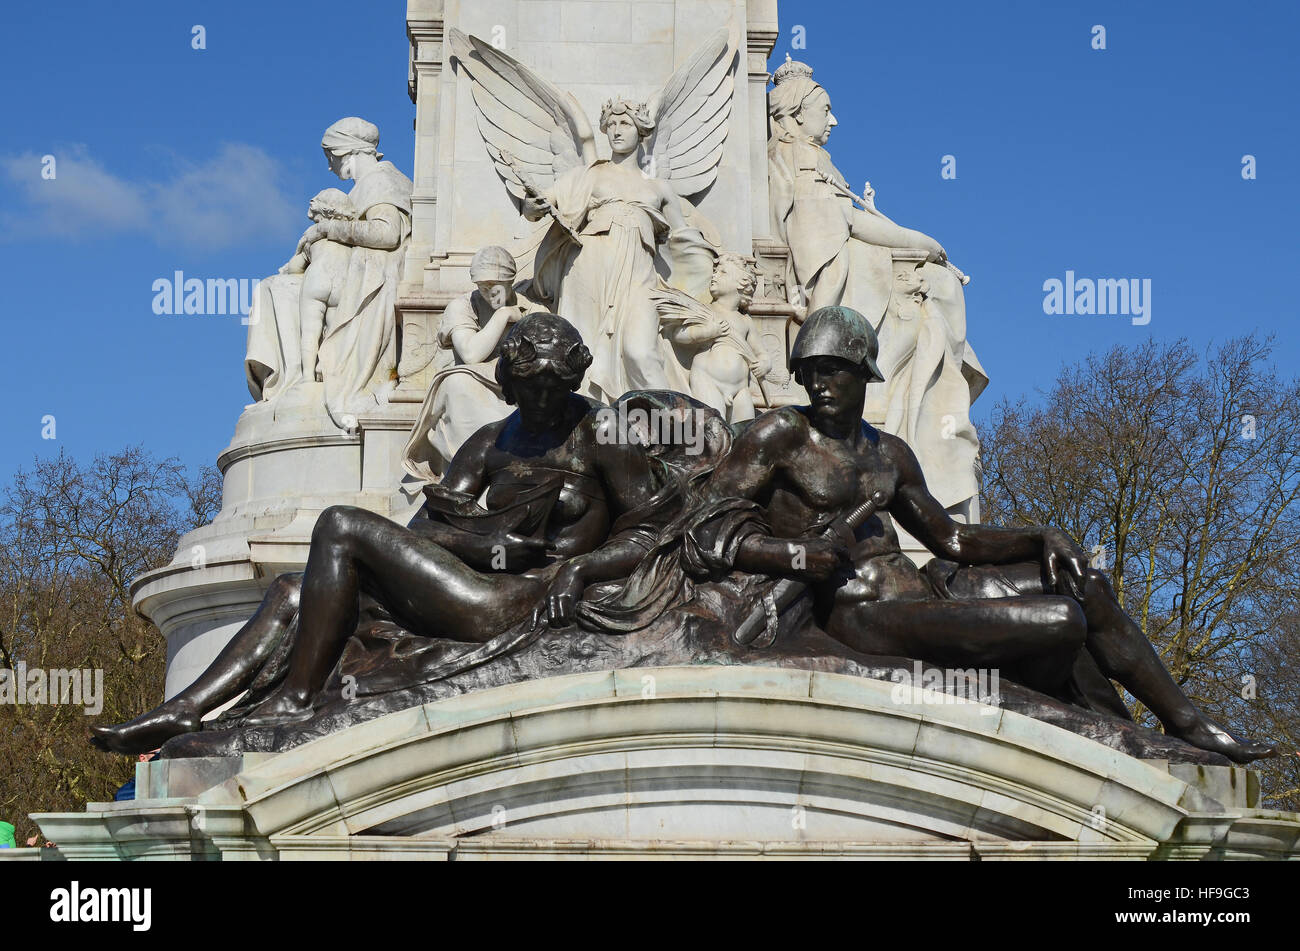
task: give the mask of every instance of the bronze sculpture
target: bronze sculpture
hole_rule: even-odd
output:
[[[1054,694],[1071,691],[1112,707],[1119,704],[1102,675],[1118,681],[1158,716],[1168,733],[1242,763],[1273,754],[1272,747],[1235,738],[1195,708],[1177,686],[1135,622],[1123,613],[1106,578],[1093,569],[1072,539],[1051,527],[1020,530],[956,523],[930,494],[914,455],[902,440],[874,429],[862,419],[866,385],[877,378],[875,335],[865,318],[849,308],[833,306],[814,312],[799,330],[790,364],[810,394],[810,406],[773,409],[742,433],[705,486],[706,499],[745,499],[760,506],[769,530],[753,525],[736,550],[734,566],[744,571],[805,579],[813,583],[818,621],[829,634],[862,653],[906,656],[959,668],[1002,668],[1012,680]],[[878,493],[885,494],[884,510],[939,557],[919,571],[901,551],[890,519],[878,515],[829,539],[814,533]],[[691,528],[708,544],[708,520]]]
[[[328,681],[336,689],[346,643],[373,617],[429,642],[422,648],[381,652],[375,692],[400,690],[506,657],[533,654],[501,682],[573,669],[601,651],[610,659],[653,625],[673,632],[694,663],[753,662],[735,634],[747,605],[732,592],[731,633],[724,645],[682,634],[699,603],[691,579],[756,576],[765,585],[789,577],[809,583],[815,641],[788,636],[794,650],[853,658],[907,657],[945,666],[999,668],[1006,678],[1082,707],[1128,717],[1108,677],[1119,682],[1160,717],[1170,735],[1240,763],[1273,753],[1272,747],[1237,739],[1194,708],[1172,680],[1136,624],[1122,612],[1105,577],[1090,569],[1076,544],[1054,528],[1015,530],[955,523],[930,494],[911,449],[861,419],[867,384],[878,377],[875,334],[861,314],[830,306],[811,314],[797,337],[790,362],[811,396],[810,405],[772,410],[746,426],[734,439],[714,411],[677,393],[629,394],[622,397],[712,419],[714,437],[685,465],[667,466],[650,439],[617,430],[619,414],[575,392],[591,357],[574,328],[555,314],[532,314],[517,322],[504,343],[496,376],[516,412],[479,430],[457,453],[442,484],[426,487],[426,506],[407,529],[365,510],[335,506],[320,516],[304,575],[277,578],[259,610],[194,684],[155,710],[123,725],[94,728],[94,743],[107,750],[135,753],[201,728],[201,716],[249,690],[249,698],[228,721],[245,734],[310,719]],[[891,516],[939,556],[919,571],[900,551]],[[535,657],[587,638],[553,664]],[[466,650],[446,661],[448,642]],[[350,721],[325,719],[326,732]],[[485,510],[474,501],[487,488]]]
[[[482,428],[457,453],[442,484],[428,487],[426,506],[407,529],[366,510],[341,505],[325,510],[316,525],[304,574],[281,576],[272,584],[260,608],[195,683],[153,711],[122,725],[93,727],[93,741],[103,749],[126,753],[150,750],[172,736],[199,729],[201,716],[245,692],[295,619],[299,629],[286,676],[274,693],[241,721],[251,727],[310,716],[310,700],[332,670],[367,598],[410,630],[466,641],[484,641],[528,615],[543,596],[556,618],[569,611],[586,584],[626,575],[644,550],[625,537],[602,547],[617,519],[648,500],[653,485],[644,453],[631,442],[597,438],[599,404],[575,393],[592,358],[573,326],[553,314],[532,314],[517,323],[504,342],[496,376],[508,401],[519,408],[505,419]],[[479,510],[474,499],[487,488],[487,511]]]

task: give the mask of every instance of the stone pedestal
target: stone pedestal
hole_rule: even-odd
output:
[[[85,812],[33,816],[66,858],[248,859],[739,858],[855,858],[943,860],[1300,858],[1300,815],[1259,810],[1258,787],[1248,769],[1147,762],[1012,711],[932,693],[897,703],[893,684],[857,677],[781,668],[702,666],[621,670],[528,681],[410,708],[278,754],[139,764],[136,802],[91,804]]]

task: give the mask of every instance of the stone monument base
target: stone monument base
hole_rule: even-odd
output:
[[[932,692],[899,694],[895,684],[855,676],[771,667],[695,666],[583,673],[512,684],[409,708],[277,754],[157,761],[137,766],[138,801],[90,804],[85,812],[32,816],[66,859],[185,860],[596,858],[854,858],[958,860],[1047,859],[1300,859],[1300,815],[1259,809],[1257,777],[1248,769],[1140,759],[1017,712]]]

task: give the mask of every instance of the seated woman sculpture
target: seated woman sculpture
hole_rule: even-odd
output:
[[[153,749],[171,737],[198,730],[203,716],[244,693],[291,627],[297,625],[286,676],[274,693],[239,722],[244,728],[290,723],[311,717],[313,698],[334,668],[369,598],[406,630],[424,636],[483,643],[539,610],[554,623],[570,616],[586,585],[625,576],[645,553],[634,531],[610,536],[617,519],[649,501],[657,485],[641,447],[599,430],[610,423],[600,404],[576,393],[592,357],[575,329],[561,317],[542,313],[528,315],[513,325],[502,346],[496,375],[506,401],[518,407],[508,417],[480,428],[456,454],[442,483],[426,487],[427,504],[406,528],[368,510],[347,506],[326,508],[316,524],[304,573],[275,580],[256,613],[193,684],[154,710],[121,725],[94,727],[92,741],[103,749],[125,754]],[[485,510],[474,502],[486,489]]]
[[[318,217],[300,239],[295,258],[322,239],[347,249],[344,273],[328,289],[328,307],[301,304],[302,279],[289,270],[263,281],[250,316],[245,366],[250,393],[258,401],[274,399],[297,382],[321,379],[326,409],[340,429],[350,428],[346,418],[359,409],[376,406],[379,390],[388,384],[397,362],[397,330],[395,304],[410,236],[413,183],[378,151],[379,130],[372,122],[349,116],[330,125],[320,142],[331,171],[340,179],[354,183],[347,195],[350,215]],[[310,326],[301,326],[304,309]],[[310,341],[304,351],[304,334]]]
[[[908,657],[951,668],[1000,669],[1007,678],[1049,694],[1095,700],[1118,713],[1124,711],[1106,677],[1118,682],[1157,716],[1168,734],[1241,763],[1275,753],[1271,746],[1237,739],[1196,708],[1181,691],[1136,623],[1124,613],[1106,577],[1091,568],[1070,537],[1052,527],[1013,529],[955,523],[929,491],[915,455],[901,439],[873,428],[862,419],[866,386],[879,378],[876,334],[862,315],[845,307],[826,307],[810,315],[795,340],[790,365],[810,395],[810,405],[775,409],[759,417],[742,433],[708,479],[689,531],[693,550],[712,553],[726,568],[809,583],[819,624],[828,634],[864,654]],[[889,515],[939,557],[920,570],[902,552]],[[844,517],[873,499],[877,513],[852,526]]]
[[[470,278],[477,288],[449,303],[442,317],[437,332],[438,354],[433,365],[437,368],[403,454],[403,467],[423,484],[440,480],[460,446],[481,427],[510,414],[495,375],[501,345],[510,327],[525,314],[544,310],[515,287],[516,261],[504,247],[486,246],[475,254],[470,265]]]

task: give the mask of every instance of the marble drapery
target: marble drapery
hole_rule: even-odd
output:
[[[883,428],[907,441],[919,458],[935,497],[958,514],[969,514],[978,493],[978,438],[970,419],[970,406],[989,381],[967,339],[964,294],[960,280],[948,267],[934,263],[897,265],[903,285],[897,292],[892,250],[853,238],[853,216],[870,213],[855,208],[846,182],[825,148],[796,135],[782,132],[769,141],[769,184],[774,231],[790,247],[786,286],[811,310],[840,303],[862,313],[878,332],[881,345],[879,365],[887,380],[869,393],[869,413],[884,419]],[[910,300],[912,282],[925,286],[923,305]]]
[[[674,283],[701,284],[712,265],[712,253],[702,232],[692,226],[671,231],[662,209],[631,197],[597,195],[599,168],[611,164],[605,159],[584,168],[574,168],[560,177],[547,197],[561,222],[553,225],[536,252],[533,287],[538,296],[553,301],[556,310],[573,323],[590,346],[595,360],[586,377],[584,393],[611,402],[630,390],[667,388],[689,393],[689,382],[684,365],[671,343],[658,332],[658,314],[650,293],[660,280],[654,261],[660,245],[667,245],[666,258]],[[654,339],[662,370],[629,351],[629,339]],[[580,246],[569,234],[570,230],[582,236]]]
[[[319,358],[327,408],[336,425],[345,426],[344,415],[375,399],[370,394],[374,386],[391,379],[397,360],[395,303],[411,226],[411,180],[389,162],[380,162],[357,180],[348,195],[356,212],[356,221],[349,223],[351,254],[338,305],[327,310]],[[245,367],[250,393],[258,401],[276,398],[297,380],[290,377],[289,369],[300,362],[289,354],[298,355],[301,347],[299,313],[303,276],[279,273],[261,283],[250,315]]]
[[[493,310],[480,292],[476,290],[451,301],[441,318],[437,334],[440,356],[449,354],[452,360],[435,374],[403,453],[403,466],[411,476],[424,483],[439,481],[455,453],[466,440],[481,427],[509,415],[511,407],[506,403],[495,375],[500,351],[499,340],[486,360],[466,364],[455,353],[452,336],[459,328],[479,332],[492,317]],[[546,309],[515,290],[515,304],[522,315]]]

